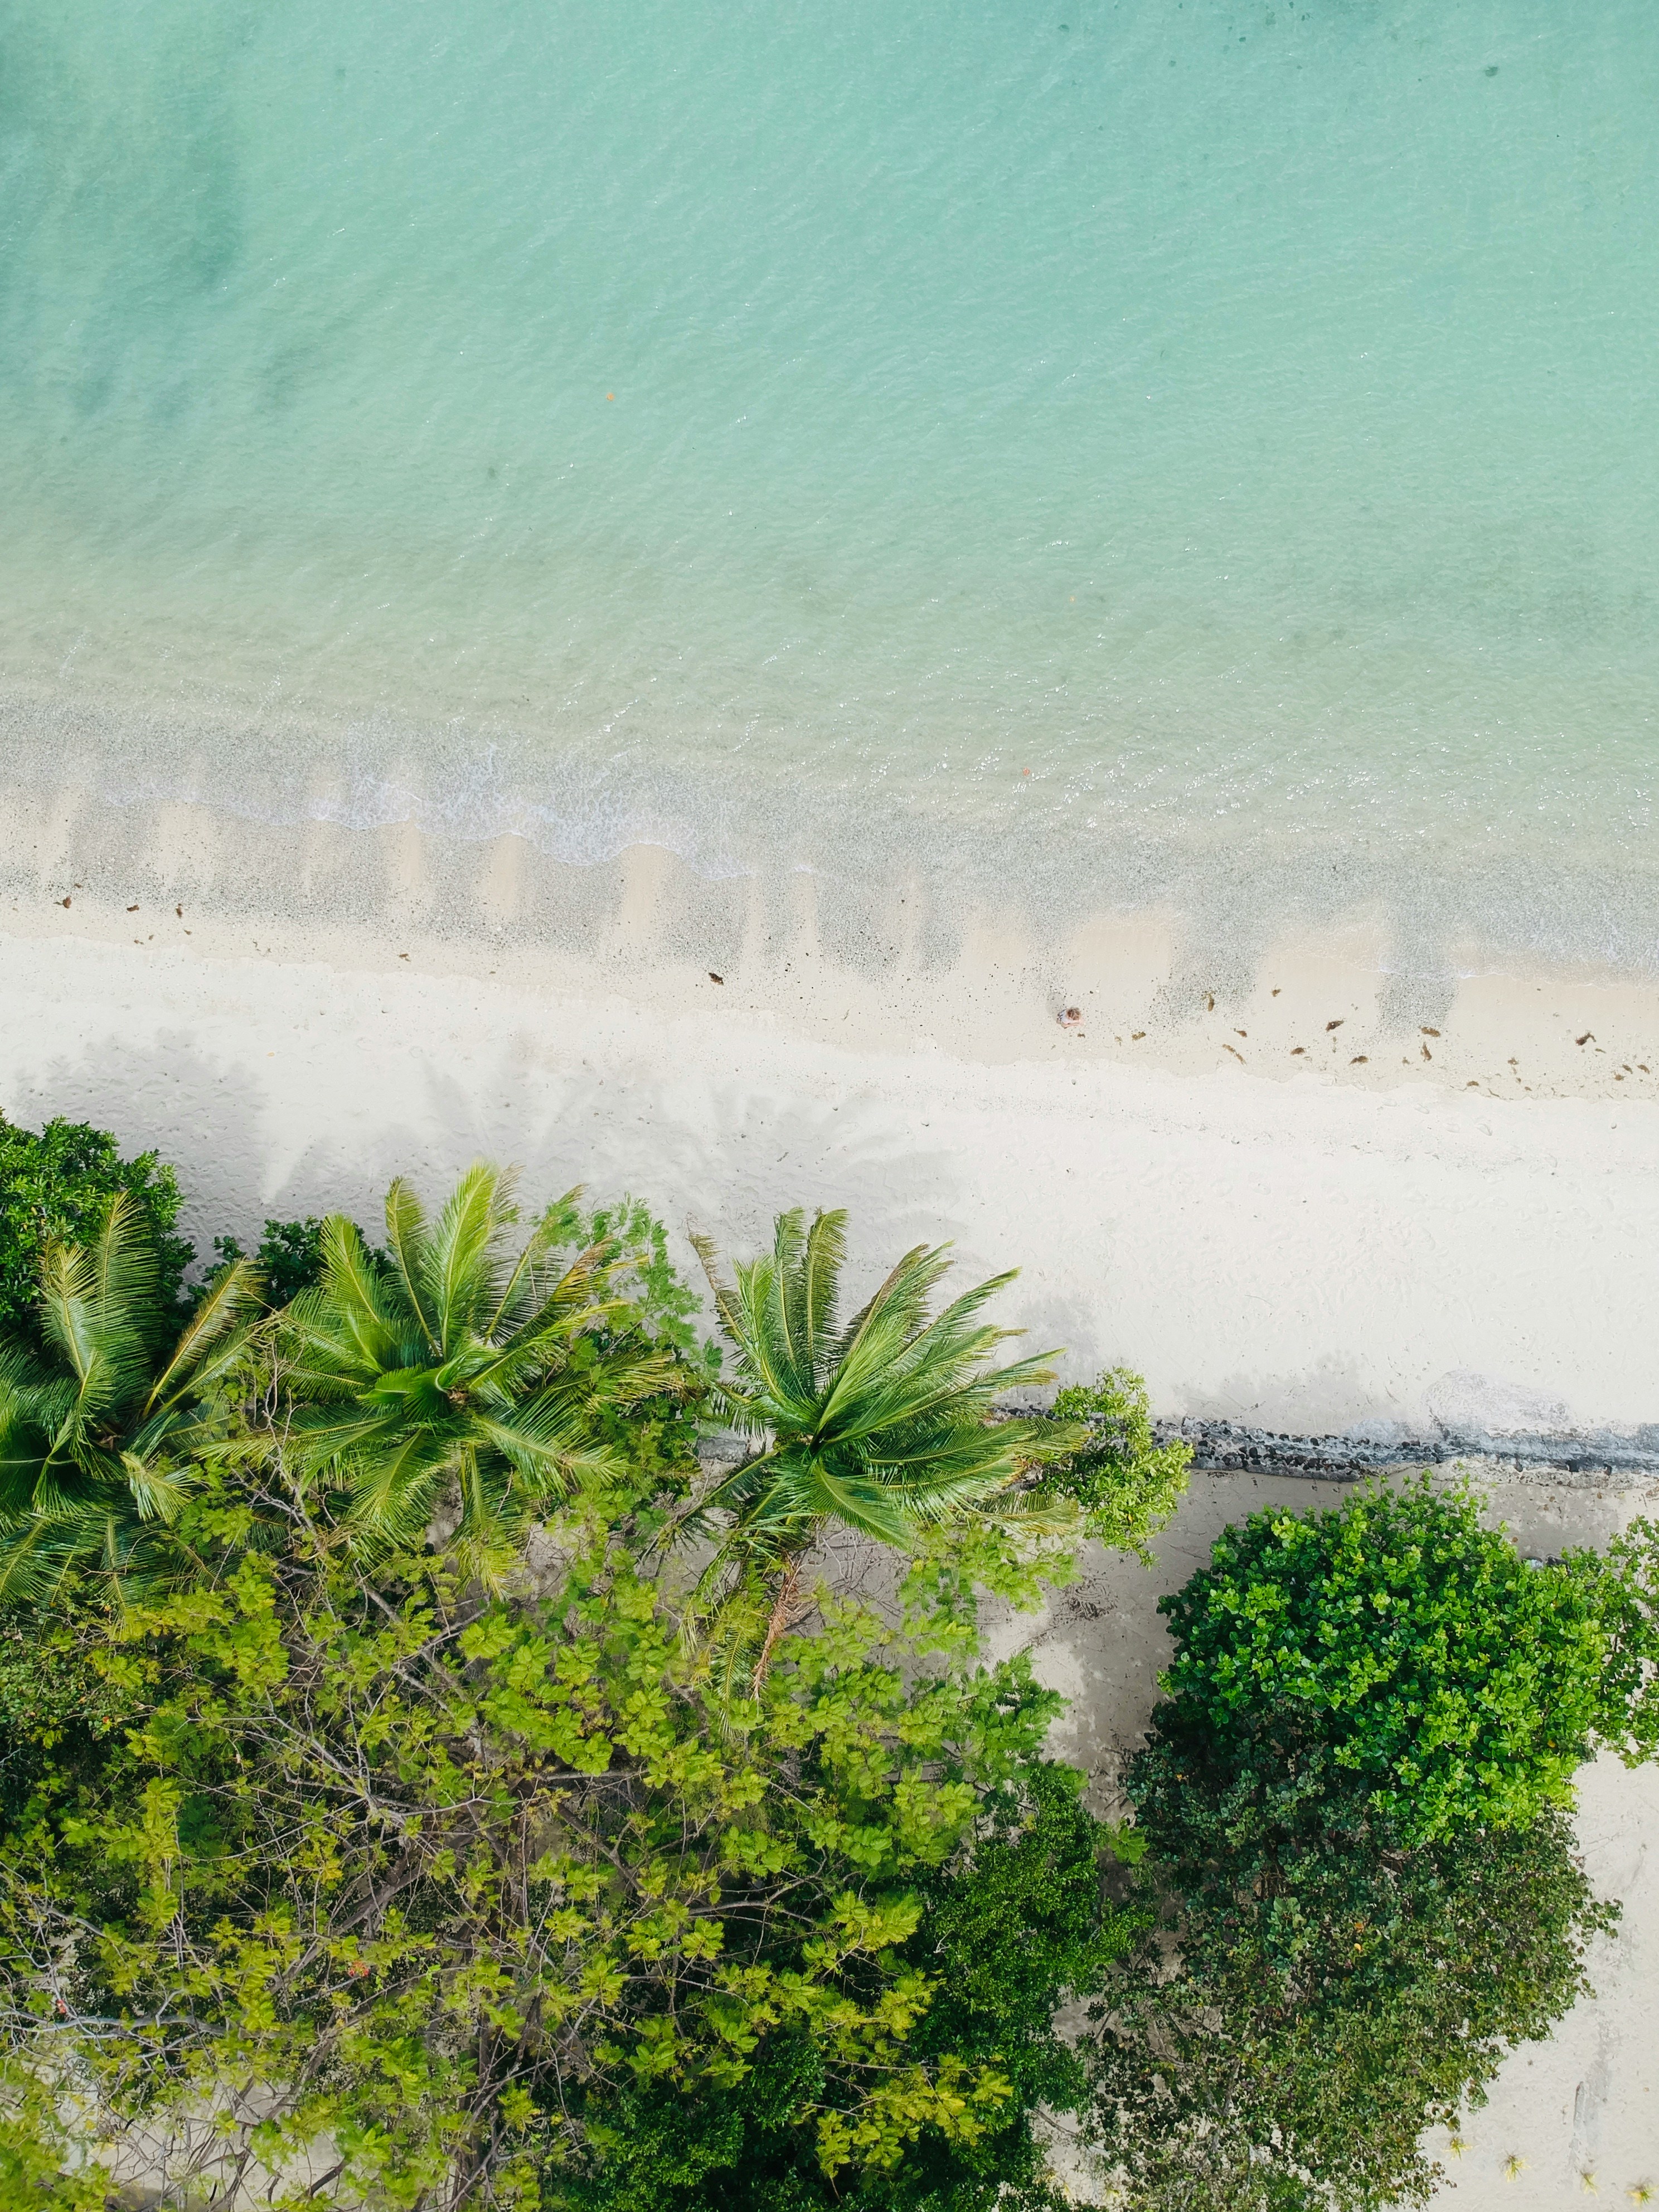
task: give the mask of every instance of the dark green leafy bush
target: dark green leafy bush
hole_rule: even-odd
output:
[[[0,1619],[0,1839],[49,1776],[57,1788],[71,1777],[86,1781],[96,1771],[125,1711],[125,1702],[104,1674],[88,1662],[84,1653],[82,1611],[59,1607],[49,1613],[14,1608]]]
[[[278,1309],[320,1280],[322,1270],[322,1221],[318,1216],[283,1221],[267,1217],[253,1261],[263,1283],[265,1303]],[[222,1272],[246,1255],[238,1239],[227,1235],[213,1239],[218,1262],[203,1286],[208,1289]]]
[[[1480,1521],[1473,1498],[1421,1484],[1401,1491],[1367,1488],[1333,1513],[1257,1516],[1217,1542],[1210,1564],[1164,1604],[1176,1644],[1149,1740],[1126,1778],[1145,1851],[1136,1884],[1161,1912],[1159,1932],[1113,1972],[1096,2015],[1095,2059],[1104,2139],[1134,2202],[1152,2212],[1362,2212],[1428,2200],[1437,2173],[1419,2145],[1431,2124],[1455,2127],[1515,2043],[1544,2035],[1585,1990],[1586,1947],[1618,1910],[1595,1899],[1572,1849],[1572,1772],[1599,1740],[1638,1757],[1652,1722],[1654,1538],[1640,1526],[1612,1554],[1530,1565]]]
[[[1245,1865],[1231,1869],[1226,1802],[1190,1776],[1194,1806],[1177,1826],[1155,1819],[1143,1875],[1166,1886],[1164,1929],[1113,1973],[1094,2045],[1104,2148],[1145,2212],[1376,2212],[1429,2201],[1440,2172],[1420,2147],[1424,2130],[1440,2124],[1455,2131],[1515,2044],[1545,2036],[1584,1991],[1586,1945],[1618,1912],[1591,1895],[1563,1811],[1551,1807],[1517,1829],[1475,1829],[1412,1850],[1396,1850],[1340,1781],[1324,1828],[1279,1842],[1273,1873],[1252,1887]]]
[[[1085,2060],[1054,2029],[1056,2008],[1100,1987],[1107,1965],[1132,1948],[1142,1916],[1111,1905],[1103,1893],[1100,1863],[1107,1831],[1081,1807],[1075,1770],[1034,1760],[990,1807],[971,1846],[921,1880],[921,1922],[899,1956],[935,1981],[931,2004],[909,2034],[906,2055],[935,2064],[948,2057],[992,2069],[1010,2085],[1006,2104],[974,2138],[954,2140],[927,2128],[896,2164],[827,2176],[819,2160],[811,2115],[827,2093],[823,2061],[801,2036],[773,2038],[738,2087],[673,2085],[624,2094],[604,2114],[610,2154],[596,2175],[567,2181],[555,2199],[593,2212],[1058,2212],[1060,2203],[1032,2119],[1039,2105],[1059,2115],[1086,2108],[1091,2088]]]

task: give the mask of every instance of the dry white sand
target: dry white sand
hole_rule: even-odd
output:
[[[418,850],[395,835],[356,844],[374,923],[344,928],[320,866],[297,855],[286,921],[264,921],[198,818],[163,823],[125,881],[106,851],[86,863],[64,823],[18,831],[0,929],[0,1109],[17,1121],[87,1118],[179,1164],[198,1246],[227,1230],[252,1243],[262,1219],[344,1206],[368,1224],[391,1174],[409,1171],[434,1193],[480,1153],[521,1164],[526,1197],[629,1189],[732,1249],[753,1249],[781,1205],[848,1205],[860,1269],[922,1239],[954,1238],[969,1268],[1023,1267],[1006,1308],[1080,1373],[1121,1359],[1147,1375],[1156,1408],[1308,1431],[1445,1424],[1504,1431],[1633,1431],[1659,1420],[1659,1025],[1653,994],[1603,978],[1467,975],[1407,1025],[1358,922],[1349,945],[1289,947],[1245,991],[1172,1010],[1166,925],[1103,920],[1040,956],[991,925],[958,938],[948,963],[838,964],[823,951],[807,899],[789,930],[747,925],[735,891],[705,954],[684,915],[667,929],[665,862],[641,856],[574,943],[519,932],[523,856],[507,840],[477,864],[485,929],[435,928]],[[1588,2170],[1605,2195],[1659,2175],[1659,2081],[1651,2082],[1659,1899],[1644,1840],[1659,1813],[1655,1775],[1589,1777],[1583,1832],[1596,1874],[1627,1902],[1624,1930],[1597,1971],[1601,1991],[1547,2048],[1514,2061],[1457,2173],[1470,2203],[1553,2203]],[[1076,1749],[1095,1759],[1140,1725],[1156,1670],[1155,1583],[1115,1567],[1137,1594],[1053,1622],[1043,1662],[1078,1698]],[[1206,1484],[1172,1536],[1163,1583],[1178,1581],[1218,1526],[1255,1501],[1249,1476]],[[1631,1492],[1560,1493],[1562,1525],[1629,1509]],[[1067,1002],[1088,1007],[1082,1036],[1060,1033],[1053,1017]],[[337,884],[340,833],[317,833]],[[1511,2154],[1527,2161],[1518,2184],[1497,2178]]]
[[[752,1246],[783,1204],[849,1206],[856,1253],[871,1264],[921,1238],[955,1238],[969,1267],[1023,1268],[1009,1310],[1084,1370],[1122,1358],[1146,1375],[1158,1409],[1320,1432],[1377,1422],[1510,1430],[1630,1429],[1659,1419],[1653,1350],[1659,1306],[1659,1103],[1632,1096],[1501,1097],[1408,1069],[1391,1089],[1326,1073],[1266,1078],[1231,1062],[1189,1070],[1087,1050],[1043,1014],[1021,1054],[975,969],[935,978],[934,1000],[957,1006],[958,1048],[896,1027],[869,977],[840,970],[816,981],[804,1012],[763,1002],[766,985],[654,960],[645,933],[622,962],[280,929],[163,908],[148,930],[82,897],[0,923],[0,1109],[26,1122],[58,1112],[96,1121],[181,1164],[198,1245],[224,1231],[256,1237],[261,1218],[342,1206],[371,1219],[390,1175],[405,1170],[435,1189],[480,1152],[522,1164],[526,1195],[628,1188],[727,1245]],[[1189,1040],[1171,1028],[1164,1048],[1177,1060]]]

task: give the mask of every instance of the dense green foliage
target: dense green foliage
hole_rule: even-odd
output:
[[[257,1288],[245,1261],[231,1266],[179,1329],[182,1309],[162,1295],[158,1248],[149,1224],[127,1192],[117,1191],[85,1246],[48,1243],[40,1265],[38,1350],[21,1339],[0,1350],[0,1601],[41,1602],[76,1575],[101,1577],[116,1595],[187,1566],[173,1531],[181,1504],[196,1479],[196,1462],[220,1427],[216,1392],[242,1358]]]
[[[1604,1557],[1588,1551],[1573,1553],[1566,1563],[1585,1588],[1597,1614],[1604,1640],[1601,1679],[1601,1703],[1595,1723],[1598,1739],[1631,1766],[1659,1755],[1659,1522],[1638,1517],[1611,1542]]]
[[[0,1224],[28,1228],[27,1325],[0,1320],[0,2201],[88,2208],[104,2201],[89,2147],[138,2142],[149,2184],[198,2196],[246,2181],[287,2203],[427,2212],[1058,2212],[1042,2114],[1060,2117],[1145,2212],[1374,2212],[1427,2194],[1423,2129],[1458,2121],[1514,2041],[1544,2033],[1583,1986],[1586,1942],[1613,1915],[1590,1895],[1565,1825],[1575,1765],[1598,1742],[1635,1761],[1659,1741],[1659,1529],[1640,1522],[1606,1554],[1524,1564],[1462,1494],[1370,1489],[1329,1515],[1257,1515],[1165,1606],[1177,1647],[1150,1739],[1127,1771],[1138,1827],[1107,1832],[1043,1744],[1061,1703],[1019,1661],[980,1663],[980,1595],[1030,1603],[1089,1536],[1141,1555],[1182,1497],[1188,1454],[1157,1440],[1142,1384],[1121,1369],[1061,1395],[1049,1417],[1006,1413],[1004,1393],[1047,1378],[1041,1359],[997,1366],[988,1282],[934,1312],[945,1253],[918,1247],[848,1321],[838,1316],[844,1217],[783,1215],[770,1253],[714,1286],[726,1358],[698,1341],[696,1304],[636,1201],[585,1215],[574,1193],[520,1230],[506,1177],[480,1164],[433,1219],[395,1182],[380,1249],[342,1218],[267,1224],[256,1267],[222,1239],[219,1264],[185,1302],[171,1174],[59,1124],[6,1152]],[[837,1529],[903,1553],[885,1613],[835,1589]],[[712,1417],[753,1439],[735,1471],[704,1475],[697,1449]]]
[[[124,1161],[117,1139],[107,1132],[56,1118],[37,1133],[17,1127],[0,1115],[0,1341],[39,1342],[39,1273],[47,1243],[84,1244],[98,1233],[114,1195],[125,1193],[138,1219],[149,1227],[155,1249],[157,1301],[164,1310],[175,1305],[193,1251],[174,1231],[182,1200],[173,1170],[147,1152]]]
[[[88,1607],[60,1603],[49,1611],[15,1607],[0,1613],[0,1838],[26,1805],[48,1769],[80,1777],[97,1768],[121,1722],[125,1702],[86,1656]]]
[[[1652,1682],[1651,1532],[1639,1527],[1614,1558],[1528,1566],[1500,1534],[1483,1529],[1473,1499],[1422,1486],[1399,1492],[1371,1487],[1330,1514],[1257,1516],[1217,1542],[1211,1564],[1164,1603],[1176,1644],[1148,1742],[1129,1765],[1144,1894],[1160,1906],[1161,1930],[1113,1972],[1094,2041],[1104,2135],[1137,2203],[1184,2212],[1371,2212],[1427,2198],[1437,2176],[1419,2141],[1431,2124],[1455,2126],[1516,2042],[1545,2034],[1584,1989],[1585,1944],[1613,1915],[1590,1893],[1567,1827],[1571,1771],[1597,1737],[1638,1724]]]
[[[284,1221],[267,1217],[252,1262],[269,1304],[275,1310],[285,1306],[302,1291],[312,1288],[320,1280],[323,1270],[322,1219],[315,1216]],[[247,1256],[239,1241],[230,1235],[214,1238],[217,1263],[207,1279],[210,1287],[218,1273]]]
[[[383,1563],[372,1581],[336,1546],[279,1560],[236,1545],[237,1504],[195,1498],[198,1549],[222,1526],[230,1571],[126,1622],[95,1657],[128,1705],[123,1741],[92,1771],[46,1777],[8,1837],[0,1866],[0,1945],[8,1960],[7,2034],[42,2063],[82,2051],[106,2115],[186,2146],[186,2111],[229,2100],[219,2160],[281,2173],[325,2132],[341,2156],[338,2179],[390,2207],[432,2201],[535,2204],[561,2172],[579,2179],[613,2137],[617,2099],[661,2088],[721,2095],[793,2052],[789,2118],[810,2170],[826,2177],[891,2169],[921,2137],[969,2152],[1014,2108],[1018,2033],[919,2041],[942,1961],[927,1954],[972,1937],[945,1898],[934,1942],[915,1953],[928,1878],[962,1862],[988,1805],[1015,1826],[1048,1795],[1040,1747],[1059,1704],[1018,1662],[984,1673],[921,1671],[873,1616],[830,1604],[811,1638],[784,1637],[758,1701],[733,1712],[681,1658],[676,1625],[616,1523],[580,1511],[555,1525],[566,1564],[549,1596],[503,1602],[415,1559]],[[248,2080],[270,2085],[256,2113],[238,2109],[234,2092]]]
[[[1592,1582],[1572,1564],[1528,1566],[1504,1533],[1484,1529],[1472,1497],[1434,1491],[1425,1480],[1404,1492],[1370,1487],[1335,1511],[1299,1516],[1260,1512],[1216,1544],[1210,1565],[1162,1604],[1178,1647],[1166,1680],[1173,1704],[1164,1725],[1216,1743],[1243,1772],[1255,1763],[1292,1778],[1312,1759],[1357,1777],[1375,1810],[1411,1843],[1434,1840],[1470,1824],[1522,1826],[1548,1805],[1571,1803],[1571,1779],[1599,1730],[1619,1725],[1602,1697],[1607,1639]]]
[[[918,1885],[921,1920],[898,1956],[932,1981],[933,1999],[908,2039],[914,2057],[937,2065],[951,2057],[984,2066],[1007,2081],[1012,2093],[974,2135],[926,2126],[902,2161],[828,2174],[817,2154],[811,2107],[830,2086],[802,2038],[785,2037],[757,2052],[753,2069],[737,2087],[653,2085],[623,2092],[606,2109],[613,2153],[596,2173],[568,2182],[561,2194],[570,2204],[609,2212],[829,2212],[832,2206],[882,2212],[1042,2212],[1060,2204],[1031,2117],[1039,2104],[1053,2114],[1082,2115],[1091,2100],[1088,2071],[1078,2051],[1055,2032],[1057,2008],[1099,1988],[1109,1964],[1133,1946],[1139,1917],[1106,1903],[1099,1866],[1109,1833],[1078,1802],[1078,1775],[1064,1766],[1034,1761],[1023,1766],[1018,1787],[988,1798],[973,1850],[925,1871]]]
[[[1372,2212],[1427,2201],[1440,2174],[1419,2140],[1437,2123],[1455,2130],[1516,2043],[1545,2036],[1585,1990],[1584,1947],[1617,1913],[1592,1898],[1562,1811],[1551,1807],[1516,1829],[1468,1829],[1451,1839],[1400,1850],[1368,1819],[1356,1793],[1339,1790],[1327,1803],[1325,1824],[1279,1844],[1273,1878],[1255,1889],[1234,1868],[1226,1804],[1188,1775],[1196,1805],[1171,1824],[1143,1805],[1152,1847],[1141,1871],[1166,1887],[1166,1929],[1117,1970],[1108,1993],[1111,2025],[1096,2031],[1097,2082],[1108,2153],[1131,2185],[1131,2201],[1153,2212]],[[1179,1942],[1179,1967],[1169,1970],[1170,1936]]]

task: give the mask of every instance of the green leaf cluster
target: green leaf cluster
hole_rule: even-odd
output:
[[[619,1277],[627,1259],[613,1239],[564,1254],[580,1225],[572,1195],[547,1211],[514,1253],[508,1239],[519,1217],[503,1171],[481,1162],[469,1170],[432,1221],[404,1180],[393,1182],[386,1199],[387,1255],[371,1255],[355,1224],[331,1215],[321,1228],[322,1279],[277,1316],[278,1386],[294,1409],[284,1426],[287,1446],[315,1489],[338,1497],[337,1511],[364,1544],[393,1550],[416,1544],[440,1510],[451,1516],[447,1545],[475,1571],[498,1581],[517,1555],[532,1513],[582,1485],[616,1474],[617,1456],[595,1434],[597,1410],[622,1408],[675,1388],[680,1375],[673,1352],[630,1326],[635,1308]]]
[[[556,1528],[569,1564],[549,1596],[495,1600],[425,1557],[365,1570],[354,1554],[326,1545],[306,1559],[241,1552],[221,1579],[165,1600],[87,1647],[129,1702],[121,1747],[94,1771],[42,1778],[0,1854],[0,1937],[8,2039],[43,2064],[72,2036],[106,2119],[184,2143],[190,2113],[218,2113],[217,2174],[255,2173],[281,2193],[321,2139],[337,2147],[338,2192],[411,2207],[435,2188],[495,2203],[539,2203],[553,2174],[580,2181],[615,2149],[628,2099],[733,2097],[753,2074],[795,2081],[787,2115],[811,2172],[847,2192],[863,2172],[891,2172],[922,2140],[962,2155],[1025,2112],[1014,2076],[1047,1988],[1099,1938],[1071,1924],[1098,1906],[1090,1824],[1069,1833],[1073,1910],[1024,2000],[972,1978],[968,1958],[996,1911],[950,1887],[950,1873],[981,1847],[992,1869],[1030,1832],[1046,1867],[1067,1789],[1048,1778],[1040,1747],[1059,1705],[1020,1662],[970,1674],[918,1674],[874,1615],[831,1602],[812,1637],[785,1636],[759,1697],[736,1711],[684,1658],[676,1622],[612,1526],[579,1520]],[[952,2002],[1002,2019],[995,2033],[917,2035],[946,1982]]]
[[[1370,1824],[1353,1796],[1337,1796],[1325,1826],[1279,1840],[1272,1876],[1253,1885],[1229,1853],[1225,1805],[1199,1784],[1178,1829],[1155,1821],[1142,1875],[1144,1894],[1164,1888],[1164,1924],[1114,1972],[1093,2042],[1103,2154],[1137,2203],[1151,2212],[1376,2212],[1428,2203],[1443,2172],[1421,2147],[1424,2130],[1438,2124],[1455,2132],[1516,2043],[1546,2036],[1589,1986],[1586,1948],[1618,1915],[1592,1895],[1562,1809],[1549,1806],[1520,1828],[1468,1830],[1453,1838],[1402,1850]]]
[[[285,1306],[302,1291],[313,1287],[322,1277],[322,1218],[313,1216],[284,1221],[267,1217],[252,1262],[268,1303],[273,1309]],[[203,1291],[210,1292],[223,1273],[247,1256],[234,1236],[215,1237],[212,1246],[218,1258],[204,1279]]]
[[[806,2038],[786,2033],[761,2046],[744,2080],[731,2089],[708,2085],[692,2096],[660,2083],[623,2091],[606,2110],[612,2153],[597,2172],[565,2179],[557,2201],[597,2212],[828,2212],[831,2206],[878,2212],[1057,2212],[1060,2203],[1033,2115],[1083,2115],[1090,2101],[1089,2071],[1077,2050],[1055,2030],[1058,2008],[1100,1988],[1108,1966],[1133,1948],[1144,1915],[1112,1905],[1103,1895],[1100,1863],[1107,1832],[1079,1803],[1080,1775],[1063,1765],[1036,1759],[985,1803],[970,1845],[921,1875],[917,1929],[897,1955],[932,1982],[932,2000],[908,2039],[913,2060],[979,2064],[1007,2081],[1011,2094],[975,2132],[926,2125],[899,2161],[827,2172],[819,2156],[812,2110],[834,2088]]]
[[[118,1736],[125,1700],[85,1654],[87,1607],[59,1605],[48,1611],[15,1607],[0,1613],[0,1838],[29,1801],[48,1768],[77,1773],[95,1768]]]
[[[740,1432],[763,1439],[763,1447],[726,1477],[706,1504],[732,1517],[722,1550],[783,1560],[806,1549],[832,1519],[901,1549],[923,1531],[1004,1498],[1021,1472],[1063,1444],[1046,1422],[988,1419],[998,1400],[1013,1388],[1051,1380],[1048,1353],[991,1366],[989,1358],[1013,1333],[985,1322],[982,1309],[1012,1276],[991,1278],[933,1312],[932,1296],[951,1266],[947,1248],[916,1247],[902,1257],[862,1307],[843,1322],[840,1311],[847,1216],[839,1210],[817,1214],[809,1229],[799,1210],[779,1216],[773,1251],[737,1267],[734,1283],[721,1282],[704,1249],[719,1318],[735,1357],[714,1390],[714,1407]]]
[[[1159,1443],[1154,1429],[1145,1382],[1121,1366],[1102,1374],[1093,1384],[1068,1387],[1058,1393],[1051,1413],[1054,1423],[1081,1429],[1081,1441],[1043,1471],[1030,1492],[1036,1499],[1066,1500],[1081,1510],[1084,1533],[1101,1544],[1133,1553],[1150,1565],[1149,1540],[1165,1525],[1186,1494],[1193,1449],[1179,1441]]]
[[[1036,1417],[1000,1401],[1048,1373],[1042,1358],[999,1364],[989,1282],[939,1303],[947,1254],[918,1247],[843,1318],[844,1216],[781,1216],[771,1251],[714,1286],[726,1353],[703,1346],[659,1224],[635,1200],[591,1214],[574,1191],[520,1229],[507,1177],[480,1163],[432,1216],[397,1182],[378,1249],[346,1218],[267,1224],[259,1272],[231,1247],[186,1307],[168,1173],[60,1123],[13,1150],[0,1220],[33,1224],[29,1328],[0,1336],[0,2180],[20,2201],[96,2202],[88,2145],[144,2142],[152,2178],[179,2190],[258,2188],[275,2203],[585,2212],[1050,2212],[1040,2112],[1066,2118],[1151,2212],[1380,2212],[1431,2187],[1421,2131],[1465,2110],[1515,2040],[1543,2033],[1583,1987],[1587,1943],[1611,1923],[1571,1851],[1571,1774],[1597,1742],[1634,1762],[1659,1744],[1659,1530],[1640,1522],[1607,1554],[1523,1563],[1463,1494],[1373,1487],[1329,1514],[1255,1516],[1164,1606],[1176,1647],[1151,1737],[1127,1774],[1139,1826],[1107,1831],[1042,1745],[1060,1704],[1020,1662],[980,1664],[981,1594],[1021,1606],[1070,1574],[1084,1534],[1142,1556],[1185,1489],[1188,1453],[1158,1441],[1141,1382],[1118,1369]],[[896,1548],[902,1626],[811,1578],[811,1550],[837,1528]],[[750,1437],[739,1467],[703,1476],[697,1445],[711,1413]]]
[[[41,1261],[37,1347],[21,1340],[0,1347],[0,1601],[40,1603],[66,1589],[76,1577],[99,1577],[114,1599],[178,1571],[184,1562],[173,1528],[197,1477],[197,1460],[221,1432],[221,1388],[244,1358],[258,1288],[245,1262],[234,1262],[178,1330],[183,1309],[162,1297],[155,1241],[134,1199],[117,1191],[87,1245],[49,1243]]]

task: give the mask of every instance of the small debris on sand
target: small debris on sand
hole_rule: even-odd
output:
[[[723,976],[713,971],[708,971],[709,980],[718,985],[723,985],[724,981]]]

